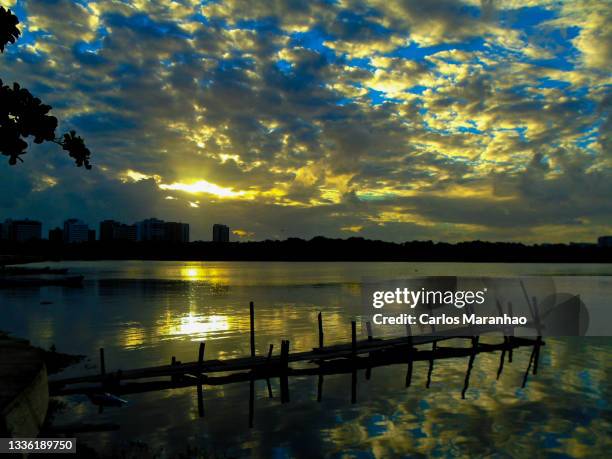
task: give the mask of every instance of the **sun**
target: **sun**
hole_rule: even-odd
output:
[[[170,184],[160,184],[158,188],[165,190],[173,190],[182,191],[194,194],[205,193],[214,195],[222,198],[237,197],[245,195],[245,191],[235,191],[231,188],[226,188],[204,180],[200,180],[190,184],[178,182]]]

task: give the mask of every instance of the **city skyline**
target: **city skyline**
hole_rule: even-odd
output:
[[[420,240],[477,240],[539,242],[593,241],[612,232],[612,168],[610,163],[612,12],[605,2],[500,1],[388,2],[311,2],[298,4],[186,1],[173,8],[169,2],[10,1],[2,3],[18,15],[23,36],[4,51],[3,83],[18,81],[52,106],[62,132],[75,127],[92,151],[92,171],[77,170],[51,147],[33,145],[23,164],[0,167],[3,190],[0,209],[6,215],[26,215],[58,227],[61,215],[100,222],[112,215],[119,221],[139,221],[153,214],[169,221],[189,221],[193,240],[210,238],[210,224],[225,221],[239,240],[354,236],[393,241]]]
[[[191,239],[189,235],[191,224],[187,222],[171,222],[152,217],[131,223],[122,222],[115,219],[106,219],[98,222],[96,228],[89,227],[89,223],[75,218],[66,218],[60,226],[45,225],[43,221],[27,218],[7,218],[0,222],[0,239],[11,239],[7,236],[9,232],[6,227],[7,223],[14,223],[30,225],[35,224],[39,225],[37,239],[44,239],[67,242],[63,235],[67,224],[74,223],[87,226],[90,233],[86,239],[90,242],[94,240],[104,241],[119,240],[133,241],[156,240],[156,238],[151,236],[143,237],[142,230],[138,227],[151,222],[155,222],[165,225],[177,225],[186,227],[186,236],[169,238],[177,242],[196,242],[200,241],[227,242],[235,242],[240,240],[227,224],[217,223],[210,224],[209,229],[212,237],[201,239]],[[568,241],[567,244],[574,245],[612,247],[612,235],[597,235],[594,240],[586,241]],[[427,242],[433,240],[407,240],[402,242]],[[330,238],[325,235],[318,235],[313,238]],[[170,231],[175,233],[181,229],[174,227]],[[465,240],[457,242],[475,242],[478,240]],[[547,245],[552,243],[545,241],[539,244]],[[164,236],[157,240],[169,240]],[[433,242],[447,243],[450,241],[434,241]],[[119,237],[114,231],[119,228]],[[504,241],[482,241],[493,243]],[[255,241],[247,239],[243,242]],[[28,227],[27,232],[31,231]]]

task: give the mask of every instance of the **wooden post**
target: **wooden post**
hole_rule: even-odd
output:
[[[281,368],[284,366],[285,360],[285,340],[282,340],[281,342],[280,355],[280,361],[279,361]]]
[[[273,398],[273,393],[270,380],[269,378],[266,378],[267,387],[269,396],[269,398]],[[267,357],[267,362],[268,366],[270,364],[273,351],[273,344],[269,344],[269,351]]]
[[[201,370],[203,366],[204,357],[205,347],[205,342],[201,342],[199,346],[198,361],[199,372]]]
[[[462,396],[462,399],[465,399],[465,394],[469,386],[469,382],[473,365],[476,355],[478,351],[479,336],[473,336],[472,339],[472,351],[469,358],[464,385],[461,396]]]
[[[322,373],[319,373],[318,378],[317,397],[317,402],[321,402],[322,400],[323,387],[324,377]]]
[[[499,380],[503,370],[504,362],[505,358],[506,348],[504,347],[501,353],[499,366],[497,371],[496,380]],[[508,337],[504,336],[504,346],[507,344],[507,338]]]
[[[372,326],[370,322],[368,322],[370,321],[366,322],[366,326],[368,338],[368,341],[372,341],[373,339]]]
[[[513,341],[514,332],[514,328],[510,328],[510,334],[508,337],[509,348],[508,351],[508,363],[512,363],[513,359],[513,351],[512,347]],[[513,316],[513,307],[512,302],[508,302],[508,312],[509,316]]]
[[[322,314],[320,311],[318,314],[318,324],[319,344],[319,348],[322,349],[324,345],[324,336],[322,318]]]
[[[289,346],[289,341],[287,340],[283,340],[281,346],[281,364],[283,371],[286,371],[288,366]]]
[[[534,348],[535,352],[534,356],[533,375],[537,375],[539,356],[540,352],[540,348],[542,344],[542,338],[543,337],[539,336],[536,339],[536,343],[534,344]]]
[[[104,348],[100,348],[99,352],[100,354],[100,371],[102,376],[105,376],[106,372],[105,363]]]
[[[202,380],[203,382],[203,376],[202,372],[204,359],[205,349],[205,342],[200,342],[199,346],[198,359],[198,382],[197,387],[198,407],[198,411],[199,417],[204,417],[203,391]]]
[[[356,335],[356,321],[352,321],[351,324],[351,333],[352,353],[353,357],[355,357],[357,348]]]
[[[288,371],[288,367],[289,347],[290,342],[287,340],[283,340],[281,346],[281,363],[282,369],[280,379],[281,403],[288,403],[289,401]]]
[[[524,374],[522,385],[522,388],[525,388],[527,383],[528,375],[531,369],[535,356],[536,352],[536,347],[538,347],[534,344],[532,352],[529,360],[528,365]]]
[[[250,305],[250,343],[251,357],[255,357],[255,336],[254,315],[254,304],[251,300]]]
[[[405,387],[410,387],[413,371],[413,365],[412,352],[409,358],[407,372],[405,380]]]

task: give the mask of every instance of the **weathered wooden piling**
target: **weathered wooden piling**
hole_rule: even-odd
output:
[[[352,356],[354,357],[356,354],[357,349],[356,330],[356,321],[351,321],[351,342]]]
[[[203,367],[205,351],[205,342],[200,342],[199,346],[198,355],[198,380],[197,389],[198,407],[198,411],[199,417],[204,417],[203,391],[203,378],[204,380],[203,371]]]
[[[323,327],[322,316],[322,312],[318,312],[318,328],[319,348],[323,349],[324,345],[324,336]]]
[[[537,376],[539,357],[540,353],[540,349],[542,342],[542,338],[541,336],[537,336],[535,345],[534,346],[534,359],[533,374]]]
[[[496,380],[499,380],[503,370],[505,357],[506,352],[506,348],[505,346],[502,350],[500,357],[500,361],[496,376]],[[508,344],[508,337],[504,335],[503,340],[504,338],[504,344]]]
[[[425,386],[427,389],[430,388],[433,370],[434,362],[433,355],[432,358],[430,358],[429,363],[427,377],[426,384]],[[433,350],[432,353],[433,354]]]
[[[282,340],[281,345],[281,350],[280,363],[281,369],[286,370],[288,366],[289,350],[289,341],[287,340]]]
[[[508,363],[512,363],[513,359],[513,351],[511,346],[510,345],[508,352]],[[513,315],[513,306],[512,302],[508,302],[508,315],[512,317]],[[508,343],[512,343],[513,340],[514,330],[512,327],[510,330],[510,334],[508,337]]]
[[[535,345],[530,355],[530,359],[529,360],[528,365],[525,371],[522,384],[522,388],[525,388],[526,386],[527,381],[529,373],[531,369],[535,354],[536,350]]]
[[[475,335],[472,339],[472,351],[469,358],[464,385],[461,395],[462,399],[465,399],[466,392],[469,387],[469,382],[475,358],[478,352],[479,337]]]
[[[281,403],[288,403],[290,398],[289,397],[288,372],[289,352],[289,348],[290,344],[289,340],[283,340],[281,346],[281,368],[280,383],[281,399]]]
[[[198,360],[198,368],[201,374],[201,371],[203,367],[204,358],[205,350],[205,342],[201,342],[199,345]]]
[[[411,358],[408,362],[408,364],[407,371],[405,381],[405,386],[406,388],[410,387],[412,378],[413,370],[413,361]]]
[[[250,345],[251,357],[255,357],[255,335],[254,314],[254,304],[252,300],[250,303]]]

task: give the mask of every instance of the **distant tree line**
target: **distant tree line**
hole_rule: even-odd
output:
[[[254,242],[239,242],[219,243],[199,241],[188,243],[163,243],[118,241],[108,242],[98,241],[76,244],[53,243],[44,239],[21,244],[4,242],[0,244],[0,255],[37,256],[46,260],[100,260],[105,259],[196,260],[291,261],[453,261],[476,262],[592,262],[607,263],[612,262],[612,248],[594,245],[558,244],[527,245],[520,243],[510,243],[473,241],[454,244],[428,241],[414,241],[397,243],[359,238],[335,239],[316,237],[310,240],[293,238],[281,241],[273,240]]]

